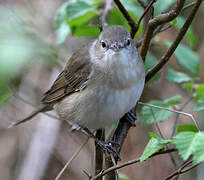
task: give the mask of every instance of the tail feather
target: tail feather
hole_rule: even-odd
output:
[[[8,127],[11,128],[18,125],[30,120],[32,118],[38,114],[38,113],[50,110],[53,109],[48,105],[41,105],[37,110],[33,111],[30,115],[23,119],[19,121],[15,122],[14,122]]]

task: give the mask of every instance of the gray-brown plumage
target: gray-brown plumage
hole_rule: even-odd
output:
[[[19,121],[13,123],[10,127],[15,126],[25,122],[29,120],[39,113],[42,112],[49,111],[53,109],[53,105],[57,103],[59,101],[64,97],[80,90],[81,87],[85,88],[85,84],[84,84],[88,79],[88,77],[91,71],[91,67],[89,54],[88,52],[90,44],[89,44],[87,48],[82,47],[72,55],[70,59],[69,59],[65,68],[58,76],[57,78],[49,90],[45,93],[43,98],[42,98],[40,106],[37,110],[33,111],[30,115],[23,119]]]
[[[98,129],[112,124],[121,118],[126,113],[131,110],[139,99],[144,88],[145,74],[143,62],[128,31],[123,26],[109,26],[104,29],[97,39],[88,45],[83,47],[73,54],[69,60],[64,70],[59,75],[49,90],[45,94],[42,100],[42,103],[39,108],[28,117],[12,125],[19,124],[28,120],[39,112],[51,110],[56,103],[56,109],[60,119],[67,120],[82,127],[85,127],[91,129]]]

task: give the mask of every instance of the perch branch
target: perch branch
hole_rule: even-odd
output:
[[[126,162],[119,165],[113,166],[112,167],[105,170],[103,170],[97,175],[91,178],[90,180],[94,180],[98,179],[98,178],[103,176],[112,171],[114,171],[121,168],[137,163],[141,162],[140,161],[140,158],[132,160]],[[161,151],[160,151],[154,154],[148,158],[148,159],[155,156],[164,154],[177,151],[176,149],[167,149],[169,150]]]

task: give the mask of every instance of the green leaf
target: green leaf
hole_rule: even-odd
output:
[[[78,27],[77,27],[73,33],[73,36],[98,36],[100,34],[100,30],[99,30],[98,26],[80,26]]]
[[[90,4],[85,1],[79,0],[71,0],[67,3],[66,4],[66,15],[65,13],[68,22],[70,22],[75,19],[85,15],[90,12],[95,12],[95,10]]]
[[[153,136],[150,140],[146,146],[144,151],[141,157],[140,158],[141,163],[143,161],[144,161],[152,155],[165,147],[165,145],[171,142],[171,140],[165,140],[158,136],[152,133],[151,136]]]
[[[197,164],[204,161],[204,132],[196,132],[198,133],[192,132],[181,132],[173,138],[173,142],[176,146],[177,150],[178,148],[179,153],[184,160],[186,160],[192,155],[194,156],[193,161],[194,164]]]
[[[131,11],[132,12],[138,17],[140,17],[143,13],[143,9],[134,2],[129,0],[121,0],[122,5],[123,4],[127,11]]]
[[[188,28],[188,31],[186,33],[187,40],[189,41],[189,44],[191,48],[195,47],[197,40],[196,36],[191,26]],[[182,27],[186,20],[184,20],[186,19],[180,16],[179,15],[176,19],[176,21],[175,25],[180,29]]]
[[[178,133],[183,132],[189,131],[192,132],[198,132],[198,131],[197,127],[193,124],[185,124],[183,125],[179,125],[177,129]]]
[[[153,66],[157,64],[157,61],[155,56],[154,56],[150,53],[148,53],[146,57],[145,64],[145,68],[146,72],[152,68]],[[151,79],[151,80],[147,82],[150,83],[156,80],[157,78],[158,80],[159,74],[160,73],[156,73]]]
[[[90,1],[92,0],[87,1],[81,0],[70,0],[70,1],[63,4],[58,10],[56,14],[56,20],[55,18],[56,23],[56,27],[57,39],[58,43],[63,43],[67,36],[70,32],[72,30],[73,32],[75,26],[79,26],[88,22],[95,16],[97,15],[95,7],[95,2],[97,1]]]
[[[144,125],[151,124],[157,122],[163,121],[172,116],[173,114],[173,112],[168,111],[161,109],[156,108],[147,106],[143,106],[141,113],[142,113],[142,117],[139,118],[139,122],[140,120]],[[166,108],[170,108],[171,110],[172,105],[178,104],[179,102],[177,101],[181,99],[181,96],[174,96],[174,97],[167,99],[163,101],[155,100],[153,100],[147,103],[150,104]],[[154,114],[154,116],[152,115]],[[155,116],[155,120],[154,118]],[[153,111],[153,114],[152,113]]]
[[[180,44],[177,48],[175,52],[174,53],[175,56],[179,64],[187,70],[192,73],[198,75],[199,71],[199,60],[198,55],[189,48],[187,46]],[[165,44],[169,47],[171,46],[171,42],[169,41],[164,41]]]
[[[196,112],[204,110],[204,97],[198,100],[197,101],[196,107],[195,107],[194,111]]]
[[[5,100],[9,98],[10,94],[9,92],[6,92],[1,95],[0,96],[0,107],[1,105]]]
[[[157,15],[161,13],[166,11],[166,9],[167,11],[169,7],[170,8],[173,3],[177,1],[175,0],[166,0],[164,3],[164,0],[157,0],[155,4],[154,2],[154,14]]]
[[[174,69],[169,68],[168,70],[167,79],[168,80],[172,82],[180,83],[185,82],[191,81],[192,80],[187,74],[173,70]]]
[[[68,2],[67,2],[63,4],[57,11],[55,19],[56,27],[57,43],[60,44],[64,42],[67,36],[70,32],[70,26],[66,23],[65,18],[66,8],[68,4]]]
[[[120,180],[128,180],[128,177],[125,175],[121,173],[119,173],[119,176]]]
[[[183,84],[183,87],[187,89],[191,92],[193,91],[193,84],[191,83],[187,83]]]
[[[182,98],[182,96],[178,95],[171,97],[163,101],[165,102],[163,103],[167,103],[169,106],[178,104],[179,102]]]
[[[64,22],[60,24],[59,27],[56,28],[57,42],[58,44],[62,44],[63,43],[70,32],[71,31],[69,25],[66,24],[66,22]]]
[[[195,91],[196,95],[196,99],[200,99],[204,97],[204,85],[200,84],[202,85],[198,85],[196,89],[196,93]]]

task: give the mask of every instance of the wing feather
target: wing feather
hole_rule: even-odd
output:
[[[84,83],[85,85],[88,80],[89,76],[91,72],[91,66],[89,54],[89,50],[90,44],[88,47],[84,47],[75,52],[69,60],[65,68],[59,75],[51,87],[44,95],[43,100],[42,98],[42,103],[51,103],[59,101],[62,98],[80,89],[81,89],[81,87],[85,88]]]

